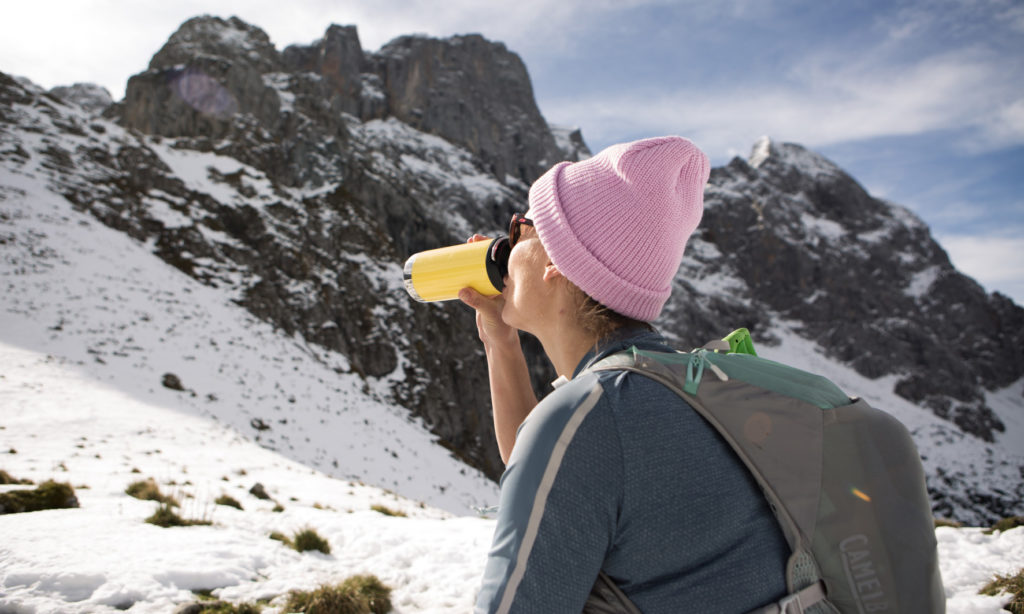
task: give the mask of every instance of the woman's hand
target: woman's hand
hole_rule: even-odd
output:
[[[502,460],[507,463],[514,445],[517,429],[536,404],[537,399],[531,386],[529,374],[520,343],[517,329],[506,324],[501,318],[505,299],[501,295],[490,297],[484,296],[471,288],[464,288],[459,293],[459,299],[476,311],[476,320],[479,337],[483,343],[487,361],[496,438]],[[481,235],[474,235],[468,242],[490,239]]]
[[[471,288],[464,288],[459,293],[459,300],[476,310],[476,322],[479,336],[486,349],[497,349],[512,343],[518,344],[518,337],[516,329],[504,323],[501,316],[501,312],[504,304],[504,298],[500,295],[491,297],[485,296]]]
[[[517,330],[502,321],[502,311],[504,304],[504,298],[500,295],[488,297],[481,294],[475,290],[467,287],[459,291],[459,299],[464,303],[476,311],[476,322],[479,336],[486,349],[498,349],[513,344],[519,346]],[[481,235],[477,234],[469,239],[469,243],[491,239]]]

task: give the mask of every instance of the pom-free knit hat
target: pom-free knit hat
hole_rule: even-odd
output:
[[[637,320],[652,321],[658,317],[671,292],[671,282],[681,262],[686,242],[700,221],[703,210],[703,190],[711,169],[707,156],[689,140],[681,137],[667,136],[614,145],[579,163],[563,162],[552,167],[533,184],[529,192],[529,213],[544,249],[563,275],[590,297],[614,311]]]

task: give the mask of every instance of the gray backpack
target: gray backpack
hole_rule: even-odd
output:
[[[760,614],[913,613],[944,613],[945,599],[939,570],[934,525],[919,454],[906,428],[892,416],[846,394],[823,377],[757,357],[745,328],[691,353],[646,352],[635,348],[602,359],[587,370],[629,370],[658,381],[680,395],[722,435],[758,481],[792,550],[786,571],[789,596],[754,611]],[[632,604],[622,604],[626,611],[637,611]]]

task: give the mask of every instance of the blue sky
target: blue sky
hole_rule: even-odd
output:
[[[278,48],[319,38],[330,23],[357,25],[364,49],[375,50],[395,36],[414,32],[438,36],[478,32],[520,54],[529,69],[540,108],[550,122],[580,127],[594,152],[615,142],[672,132],[693,138],[719,166],[735,155],[745,156],[759,136],[800,143],[831,158],[858,179],[872,194],[912,208],[928,223],[957,266],[991,290],[999,290],[1024,305],[1024,3],[1019,0],[838,1],[772,0],[444,0],[289,0],[177,0],[77,0],[6,4],[0,31],[0,70],[28,77],[46,87],[80,81],[99,82],[121,99],[128,76],[140,71],[182,21],[196,14],[236,15],[266,30]]]

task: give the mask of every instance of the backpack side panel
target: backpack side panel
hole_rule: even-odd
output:
[[[824,412],[824,459],[821,502],[812,548],[827,585],[829,600],[844,612],[919,612],[940,613],[945,611],[945,597],[938,566],[937,545],[930,505],[919,455],[906,428],[892,416],[859,400],[851,405]]]

